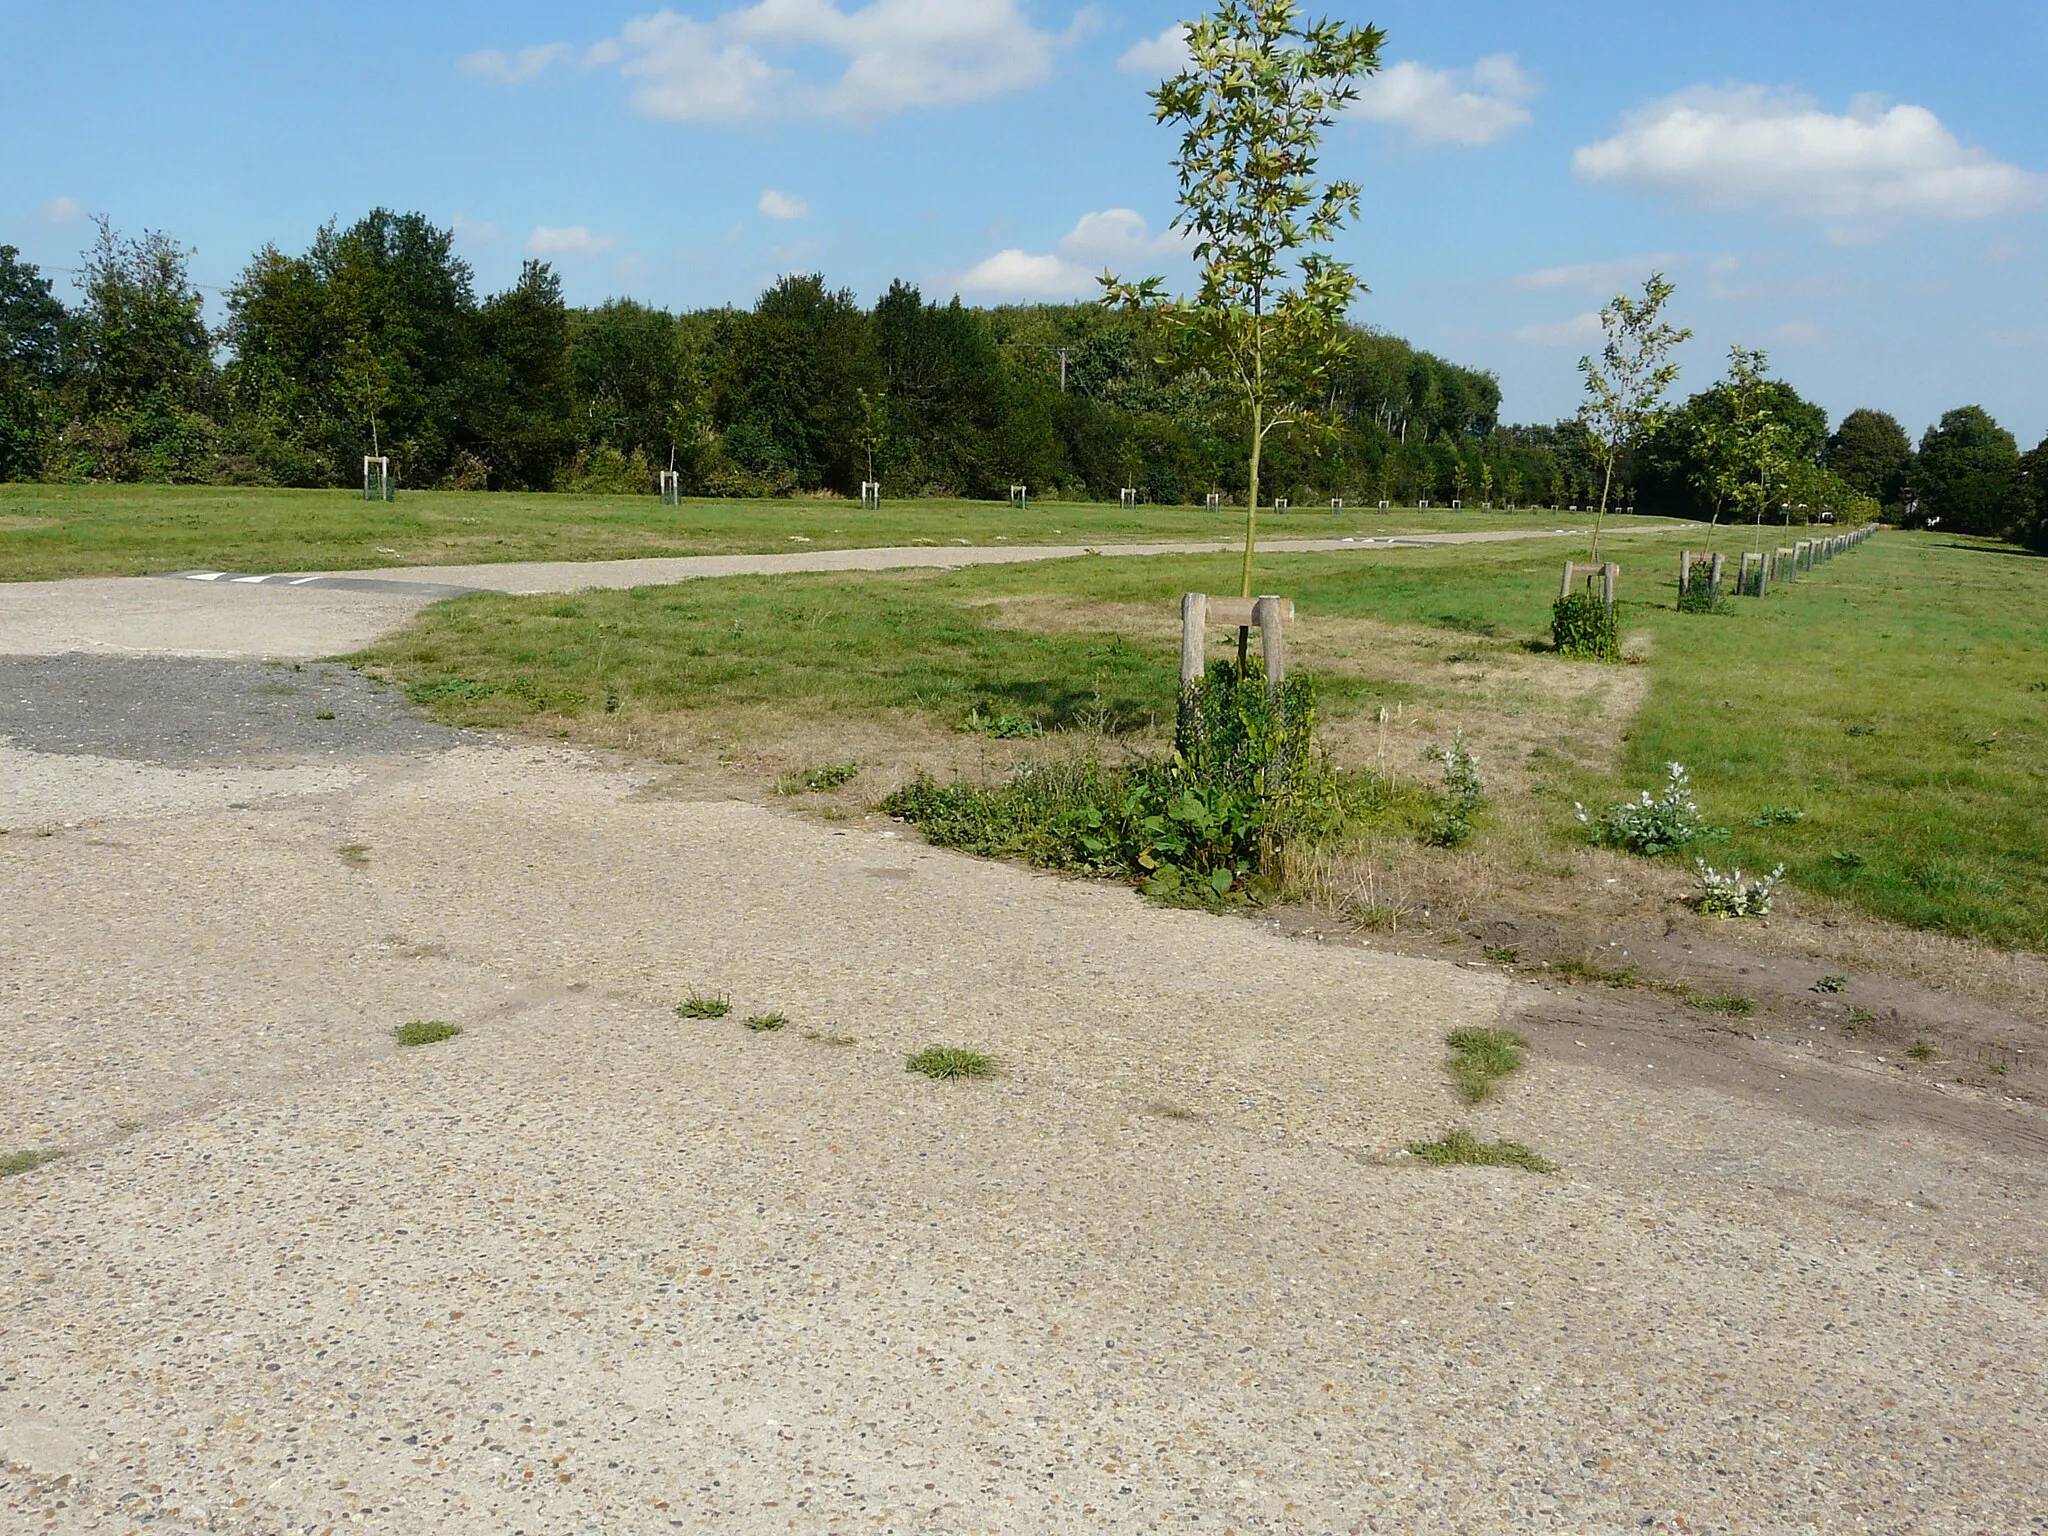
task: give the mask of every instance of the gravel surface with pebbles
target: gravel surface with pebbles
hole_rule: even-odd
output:
[[[0,669],[0,735],[10,742],[0,789],[0,837],[0,1148],[62,1154],[0,1185],[0,1529],[85,1533],[856,1531],[2013,1532],[2048,1529],[2039,1364],[2048,1352],[2048,1170],[1938,1128],[1820,1127],[1754,1098],[1646,1084],[1561,1048],[1539,1055],[1483,1108],[1459,1105],[1444,1069],[1444,1031],[1510,1017],[1516,996],[1499,974],[1284,936],[1260,921],[1155,909],[1128,893],[933,851],[884,821],[834,826],[740,802],[684,799],[644,767],[435,731],[339,668],[310,695],[261,693],[272,672],[133,664],[133,676]],[[1429,1167],[1401,1149],[1457,1124],[1530,1143],[1561,1172]],[[936,1041],[990,1052],[1004,1077],[944,1084],[905,1071],[907,1054]],[[463,1027],[448,1043],[398,1050],[392,1027],[427,1018]],[[729,1018],[678,1018],[692,991],[730,994]],[[755,1034],[739,1021],[772,1010],[790,1026]],[[89,722],[67,706],[127,699]]]

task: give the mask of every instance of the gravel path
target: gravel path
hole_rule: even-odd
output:
[[[243,578],[214,570],[159,577],[0,583],[0,656],[87,653],[308,660],[357,650],[406,623],[423,605],[467,590],[529,594],[650,585],[717,576],[798,572],[938,568],[1070,558],[1092,553],[1121,556],[1228,552],[1228,541],[1155,544],[882,548],[587,562],[545,562],[405,567],[346,573],[291,573]],[[1267,553],[1330,552],[1565,537],[1584,530],[1541,530],[1269,541]],[[1619,527],[1616,532],[1662,530]]]
[[[1480,1112],[1456,1104],[1440,1065],[1446,1028],[1499,1020],[1513,999],[1496,974],[1284,937],[1259,923],[1154,909],[1128,894],[929,850],[887,823],[836,826],[665,793],[657,776],[577,754],[359,722],[339,755],[311,722],[243,718],[269,670],[220,665],[215,712],[158,749],[150,693],[203,690],[206,673],[129,662],[131,675],[6,671],[0,724],[55,830],[0,838],[0,1146],[67,1154],[0,1187],[0,1528],[75,1533],[856,1531],[2015,1532],[2044,1529],[2039,1363],[2048,1344],[2048,1171],[1939,1131],[1820,1128],[1754,1100],[1643,1086],[1580,1049],[1545,1054]],[[1456,1123],[1528,1141],[1565,1164],[1559,1175],[1424,1166],[1399,1149]],[[905,1053],[936,1040],[982,1047],[1007,1063],[1000,1081],[937,1085],[904,1071]],[[400,1053],[388,1030],[421,1017],[461,1023],[459,1040]],[[735,1018],[686,1022],[672,1009],[692,988],[730,992]],[[132,701],[89,727],[59,705],[101,696]],[[0,826],[21,816],[22,775],[0,771]],[[755,1034],[735,1019],[771,1009],[791,1024]],[[397,707],[364,694],[360,722]]]

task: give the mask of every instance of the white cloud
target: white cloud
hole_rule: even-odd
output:
[[[1171,258],[1183,251],[1188,243],[1182,232],[1170,229],[1153,236],[1145,218],[1133,210],[1119,208],[1085,214],[1060,242],[1057,253],[1035,254],[1016,247],[997,252],[959,277],[960,291],[1010,297],[1052,299],[1088,295],[1098,291],[1097,277],[1104,268]]]
[[[586,225],[564,227],[539,226],[535,228],[526,243],[527,254],[536,257],[569,256],[589,256],[602,254],[617,246],[617,237],[593,233]]]
[[[1185,27],[1180,23],[1175,23],[1153,38],[1142,40],[1131,47],[1118,59],[1118,69],[1125,73],[1163,79],[1173,76],[1191,61]]]
[[[810,210],[807,204],[794,196],[770,188],[761,194],[758,204],[759,211],[768,218],[779,221],[798,221],[809,216]]]
[[[1362,82],[1353,113],[1366,119],[1404,127],[1413,140],[1479,146],[1493,143],[1534,120],[1527,107],[1541,89],[1512,54],[1493,54],[1480,59],[1468,70],[1438,70],[1408,60],[1394,65]]]
[[[451,220],[451,230],[456,238],[467,243],[480,244],[491,242],[497,238],[498,232],[497,226],[492,221],[474,221],[457,212]]]
[[[77,199],[69,196],[60,196],[47,203],[40,212],[40,216],[45,223],[56,226],[62,226],[77,223],[85,217],[84,208]]]
[[[1510,280],[1510,287],[1523,291],[1571,290],[1610,294],[1626,287],[1637,287],[1653,272],[1678,270],[1688,265],[1690,259],[1682,254],[1666,253],[1657,255],[1552,267],[1520,275]]]
[[[909,108],[948,105],[1012,93],[1048,79],[1058,48],[1089,24],[1085,12],[1065,37],[1039,29],[1024,15],[1018,0],[875,0],[847,11],[835,0],[759,0],[702,21],[666,9],[628,22],[618,37],[596,44],[584,56],[587,66],[615,66],[633,84],[632,103],[644,115],[676,122],[730,122],[771,116],[820,115],[870,122]],[[830,79],[815,79],[799,72],[792,62],[819,53],[838,57]]]
[[[1545,347],[1575,347],[1601,339],[1604,334],[1599,315],[1595,312],[1587,312],[1563,320],[1534,323],[1520,327],[1510,333],[1511,339],[1529,345]]]
[[[503,84],[517,84],[536,77],[555,64],[570,57],[574,51],[566,43],[552,43],[508,52],[495,49],[484,50],[464,56],[457,64],[461,71]]]
[[[1716,210],[1756,209],[1834,224],[1839,238],[1854,239],[1907,218],[1963,220],[1992,217],[2048,201],[2048,179],[1964,145],[1928,109],[1858,96],[1845,114],[1826,113],[1810,97],[1756,86],[1693,89],[1650,104],[1626,117],[1618,134],[1576,150],[1572,169],[1584,180],[1629,186]]]
[[[1020,248],[1009,248],[992,255],[960,276],[957,284],[962,292],[1007,297],[1052,299],[1077,297],[1094,287],[1094,278],[1088,271],[1054,254],[1031,254]]]

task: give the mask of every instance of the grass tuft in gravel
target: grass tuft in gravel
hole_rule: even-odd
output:
[[[1694,995],[1689,1000],[1693,1006],[1706,1011],[1732,1016],[1746,1016],[1755,1012],[1757,1004],[1754,999],[1735,993],[1727,993]]]
[[[933,1045],[909,1057],[907,1063],[908,1069],[936,1080],[950,1080],[1000,1076],[1000,1068],[995,1060],[981,1052],[965,1047]]]
[[[1527,1040],[1509,1031],[1489,1029],[1465,1029],[1452,1032],[1445,1037],[1454,1054],[1448,1066],[1466,1103],[1476,1105],[1492,1098],[1499,1080],[1521,1069]]]
[[[411,1021],[394,1029],[393,1036],[400,1048],[415,1048],[441,1043],[455,1038],[463,1032],[459,1026],[440,1021]]]
[[[855,1044],[855,1037],[850,1034],[834,1031],[805,1030],[804,1039],[834,1047],[849,1047]]]
[[[751,1031],[760,1032],[769,1032],[778,1031],[786,1027],[790,1021],[786,1015],[779,1012],[768,1012],[750,1016],[744,1020],[745,1027]]]
[[[1436,1141],[1410,1143],[1407,1148],[1409,1154],[1439,1166],[1519,1167],[1537,1173],[1554,1173],[1559,1166],[1521,1143],[1505,1140],[1488,1143],[1477,1140],[1468,1130],[1454,1129]]]
[[[29,1172],[56,1159],[60,1154],[56,1152],[32,1149],[0,1154],[0,1179]]]
[[[369,845],[360,843],[351,843],[340,847],[337,851],[344,862],[353,865],[363,865],[369,862]]]
[[[1913,1061],[1922,1063],[1934,1060],[1938,1053],[1936,1047],[1926,1040],[1918,1040],[1904,1053]]]
[[[693,992],[675,1010],[679,1017],[691,1019],[712,1019],[726,1017],[731,1011],[730,994],[712,994]]]

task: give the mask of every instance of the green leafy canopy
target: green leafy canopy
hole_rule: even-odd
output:
[[[1384,32],[1330,20],[1306,21],[1294,0],[1224,0],[1214,14],[1186,25],[1189,65],[1151,93],[1157,122],[1180,125],[1178,228],[1190,233],[1200,281],[1193,297],[1168,298],[1162,277],[1131,282],[1103,274],[1104,302],[1152,312],[1165,322],[1171,352],[1161,362],[1223,380],[1245,405],[1251,454],[1242,591],[1251,596],[1261,453],[1268,436],[1282,428],[1314,426],[1317,388],[1347,348],[1344,316],[1362,287],[1353,270],[1321,250],[1360,209],[1361,190],[1350,180],[1318,181],[1321,135],[1357,96],[1356,81],[1378,70]]]

